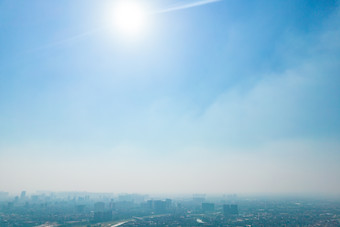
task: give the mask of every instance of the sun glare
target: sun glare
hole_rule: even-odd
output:
[[[136,35],[140,33],[145,29],[147,22],[147,14],[145,9],[139,2],[132,0],[123,0],[116,2],[118,3],[114,6],[113,17],[113,22],[115,27],[118,31],[127,35]]]

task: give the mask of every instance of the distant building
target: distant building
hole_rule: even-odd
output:
[[[105,203],[103,202],[96,202],[94,205],[95,212],[96,211],[104,211],[105,207]]]
[[[109,204],[109,209],[113,210],[114,208],[115,210],[115,204],[113,199],[112,198]]]
[[[166,209],[166,201],[159,200],[155,200],[153,206],[154,204],[154,210],[159,213],[164,212]]]
[[[172,200],[169,199],[165,201],[161,200],[148,200],[146,204],[146,206],[147,208],[155,211],[155,212],[160,213],[164,212],[171,206]]]
[[[76,208],[77,212],[81,213],[84,212],[86,205],[77,205]]]
[[[31,199],[33,202],[37,202],[39,200],[39,196],[37,195],[33,195],[32,194]]]
[[[213,212],[215,208],[214,205],[214,203],[202,203],[202,208],[203,212]]]
[[[14,203],[12,202],[8,202],[7,209],[12,209],[14,207]]]
[[[112,215],[112,211],[105,211],[100,212],[95,212],[94,215],[94,221],[97,222],[104,222],[111,221],[113,216]]]
[[[153,209],[154,208],[153,204],[153,200],[148,200],[146,204],[146,207],[149,209]]]
[[[225,216],[236,215],[238,215],[238,205],[234,204],[230,205],[231,204],[227,204],[223,205],[223,211]]]
[[[169,209],[171,208],[172,204],[172,200],[171,199],[167,199],[165,200],[166,204],[166,208]]]
[[[26,191],[22,191],[20,197],[21,200],[24,200],[26,196]]]

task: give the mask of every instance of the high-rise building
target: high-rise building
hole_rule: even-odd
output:
[[[22,191],[20,197],[21,200],[24,200],[26,196],[26,191]]]
[[[170,208],[172,204],[172,200],[171,199],[167,199],[165,200],[166,204],[166,208],[169,209],[170,209]]]
[[[170,200],[162,201],[164,200],[148,200],[146,204],[146,207],[149,209],[151,209],[158,213],[161,213],[166,211],[171,204],[172,201]]]
[[[154,203],[154,208],[156,212],[160,213],[165,211],[166,209],[166,201],[159,200],[155,200]]]
[[[77,205],[76,208],[77,212],[81,213],[84,212],[86,205]]]
[[[103,202],[96,202],[94,205],[95,212],[96,211],[104,211],[105,207],[105,203]]]
[[[115,209],[115,204],[113,199],[112,198],[109,204],[109,209],[111,210]]]
[[[202,203],[202,208],[203,212],[213,212],[215,208],[214,205],[214,203]]]
[[[153,207],[153,200],[148,200],[147,203],[147,205],[146,205],[148,209],[153,209],[154,205]]]

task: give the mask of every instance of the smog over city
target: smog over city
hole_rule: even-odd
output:
[[[340,226],[340,2],[336,0],[289,0],[285,1],[245,0],[57,0],[0,0],[0,226]]]

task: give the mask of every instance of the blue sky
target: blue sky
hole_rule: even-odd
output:
[[[190,8],[152,15],[147,30],[140,36],[130,39],[107,27],[111,1],[51,1],[47,0],[17,1],[1,0],[0,8],[0,180],[5,183],[0,190],[17,191],[24,189],[68,190],[186,193],[198,192],[209,193],[339,193],[340,184],[335,182],[340,176],[340,168],[336,165],[340,160],[340,63],[340,14],[338,1],[267,1],[225,0]],[[156,3],[145,1],[153,10],[157,11],[199,2],[167,0]]]

